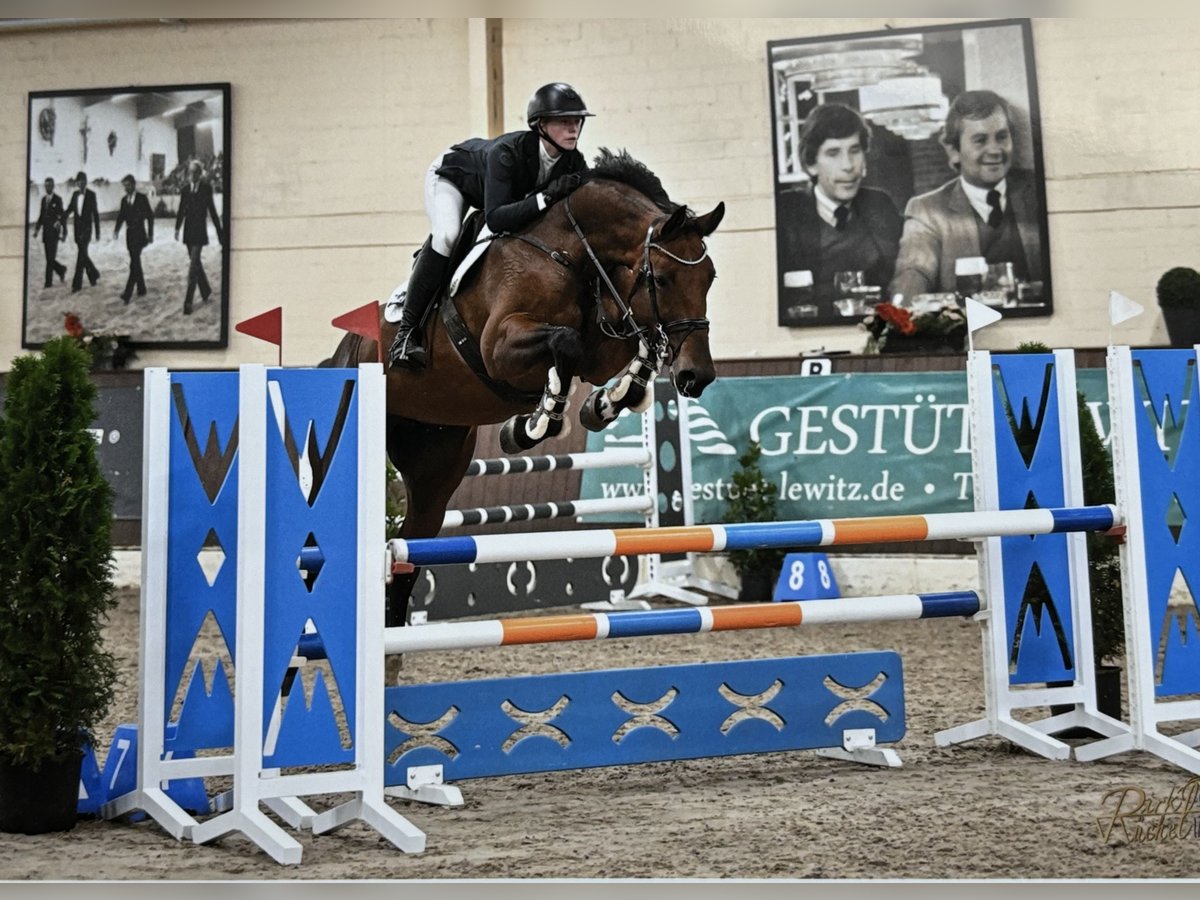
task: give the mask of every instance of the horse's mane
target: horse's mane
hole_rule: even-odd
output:
[[[671,201],[659,178],[643,163],[635,159],[625,149],[615,153],[601,146],[594,160],[594,164],[589,173],[589,178],[601,178],[621,182],[644,194],[661,210],[666,213],[674,213],[681,205]]]

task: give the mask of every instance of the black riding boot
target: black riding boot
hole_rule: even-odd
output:
[[[428,355],[421,342],[423,337],[421,325],[425,312],[436,295],[447,269],[449,259],[433,250],[431,239],[427,239],[420,252],[409,279],[401,319],[389,352],[389,366],[408,369],[420,369],[426,367]]]

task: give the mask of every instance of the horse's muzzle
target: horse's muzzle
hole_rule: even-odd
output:
[[[696,368],[687,368],[676,370],[674,374],[674,381],[676,389],[680,395],[690,398],[699,398],[704,390],[715,378],[715,371],[710,367],[704,369]]]

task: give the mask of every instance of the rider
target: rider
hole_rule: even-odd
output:
[[[587,171],[587,162],[576,147],[585,117],[592,116],[578,92],[569,84],[558,82],[544,85],[535,92],[527,104],[528,131],[514,131],[493,139],[471,138],[448,149],[433,160],[425,179],[425,204],[432,232],[420,250],[408,281],[401,321],[389,352],[390,366],[418,370],[427,364],[427,351],[422,345],[421,321],[444,278],[452,249],[461,232],[466,206],[483,209],[487,227],[494,233],[518,231],[555,202],[568,196],[580,184],[580,174]]]

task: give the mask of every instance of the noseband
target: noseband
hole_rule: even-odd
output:
[[[703,253],[694,260],[683,259],[653,240],[654,230],[666,217],[659,218],[649,225],[643,244],[642,264],[627,296],[623,299],[607,274],[571,210],[569,195],[564,202],[566,215],[598,273],[597,295],[601,281],[620,311],[620,318],[618,322],[608,317],[601,302],[596,303],[598,325],[605,336],[617,340],[637,339],[645,342],[657,358],[673,362],[683,344],[694,331],[709,329],[710,323],[706,317],[682,318],[663,322],[661,314],[651,251],[656,250],[674,261],[687,266],[696,266],[707,258],[707,248],[702,240]],[[644,282],[650,297],[653,321],[644,327],[637,322],[632,311],[632,299]],[[670,343],[670,335],[682,332],[684,336],[675,344]]]

